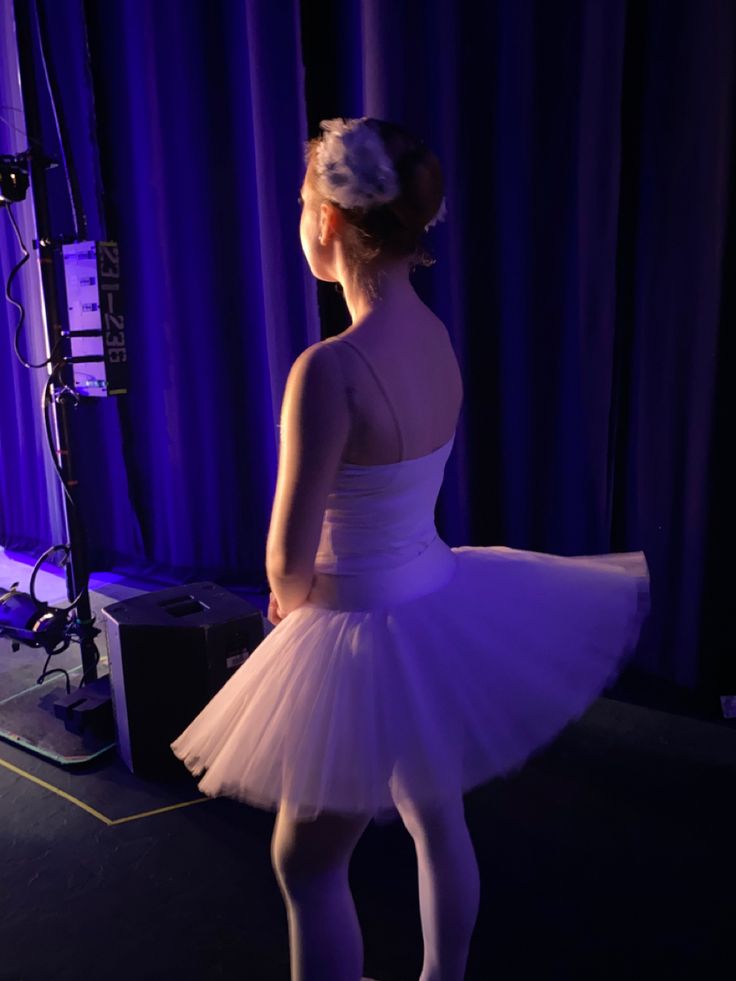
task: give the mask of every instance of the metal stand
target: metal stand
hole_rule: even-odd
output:
[[[89,572],[84,528],[77,504],[77,483],[74,461],[73,413],[76,403],[72,365],[64,355],[68,342],[64,339],[57,292],[57,258],[51,226],[46,173],[48,158],[34,150],[29,157],[29,172],[36,224],[43,303],[50,360],[48,390],[51,429],[57,453],[57,467],[64,486],[63,505],[68,547],[66,570],[66,592],[75,617],[71,632],[81,648],[82,674],[78,689],[59,698],[51,691],[40,699],[41,709],[51,709],[57,718],[64,719],[66,732],[54,737],[42,720],[38,720],[39,731],[19,737],[17,728],[11,732],[15,742],[60,762],[79,762],[89,759],[115,744],[109,674],[98,680],[97,669],[100,657],[95,638],[99,631],[94,624],[88,588]],[[40,138],[41,118],[34,60],[34,6],[29,0],[13,0],[22,98],[28,133]],[[3,702],[8,728],[13,723],[12,710],[34,697],[32,688]],[[72,751],[71,745],[80,734],[86,751],[79,753],[79,739]],[[85,684],[89,691],[80,691]]]

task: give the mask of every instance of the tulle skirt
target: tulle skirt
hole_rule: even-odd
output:
[[[364,609],[339,609],[310,600],[286,616],[265,638],[172,744],[172,751],[199,780],[198,787],[206,795],[231,797],[261,808],[277,811],[281,803],[298,820],[312,820],[321,812],[369,815],[380,823],[396,819],[402,800],[429,804],[465,792],[493,778],[518,770],[534,752],[549,744],[567,724],[581,717],[601,692],[611,684],[633,652],[649,608],[649,573],[643,552],[567,557],[502,547],[444,547],[452,559],[440,586],[413,598],[387,596]]]

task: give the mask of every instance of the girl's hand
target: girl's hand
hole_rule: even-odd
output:
[[[274,626],[281,622],[284,618],[279,607],[278,602],[272,591],[270,594],[267,618]]]

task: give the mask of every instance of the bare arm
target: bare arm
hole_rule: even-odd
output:
[[[294,362],[287,379],[281,411],[281,435],[278,474],[266,549],[266,573],[282,615],[286,615],[304,602],[311,588],[317,551],[327,497],[332,487],[348,436],[350,425],[349,413],[337,354],[320,342],[304,350]]]

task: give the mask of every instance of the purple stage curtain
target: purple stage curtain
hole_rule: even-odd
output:
[[[726,560],[725,416],[731,405],[725,327],[732,306],[735,6],[727,0],[668,2],[453,3],[448,0],[293,2],[134,0],[45,3],[53,56],[73,134],[75,159],[92,219],[89,232],[120,241],[130,359],[130,392],[123,398],[80,408],[78,434],[92,566],[265,588],[264,551],[277,465],[279,406],[289,365],[304,347],[348,323],[343,302],[330,284],[315,284],[300,250],[297,195],[303,174],[302,143],[325,117],[371,115],[403,122],[435,148],[445,169],[448,215],[427,237],[438,263],[414,274],[417,289],[450,329],[464,371],[466,399],[437,512],[439,531],[449,544],[504,545],[569,555],[644,549],[651,569],[653,607],[635,661],[641,668],[683,685],[697,685],[721,656],[725,612],[717,600]],[[12,361],[8,340],[0,361],[0,542],[42,550],[54,535],[53,474],[44,463],[34,383]],[[62,175],[50,173],[58,234],[72,230]],[[28,265],[18,285],[39,332],[37,282]],[[15,259],[6,216],[1,216],[0,263],[5,277]],[[17,103],[12,70],[2,68],[0,101]],[[23,139],[0,122],[3,153]],[[16,319],[7,304],[0,315],[8,339]],[[3,53],[11,52],[8,10],[3,13]],[[31,238],[30,204],[16,207]],[[58,153],[51,123],[43,143]]]

